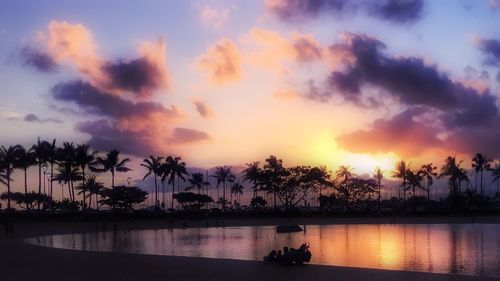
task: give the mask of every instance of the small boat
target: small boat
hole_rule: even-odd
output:
[[[277,226],[276,227],[276,232],[279,233],[286,233],[297,232],[301,232],[304,230],[298,225],[279,225]]]

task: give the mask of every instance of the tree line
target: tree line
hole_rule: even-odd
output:
[[[168,193],[163,182],[171,186],[170,209],[174,209],[175,200],[184,208],[199,208],[215,201],[208,193],[211,178],[215,179],[216,204],[224,210],[231,206],[239,206],[244,189],[243,182],[249,183],[252,192],[251,207],[256,208],[266,207],[268,203],[264,198],[264,194],[271,196],[271,204],[274,209],[281,208],[289,210],[306,204],[306,199],[314,195],[321,209],[339,205],[348,211],[353,204],[367,203],[380,209],[384,203],[381,195],[383,175],[381,168],[376,168],[370,176],[360,177],[348,166],[341,166],[333,173],[325,167],[297,166],[285,167],[282,160],[272,155],[263,161],[263,165],[259,162],[247,163],[241,174],[241,183],[230,166],[217,166],[212,174],[197,172],[189,173],[186,163],[179,156],[168,156],[164,157],[152,155],[142,161],[141,166],[145,169],[144,180],[149,177],[154,177],[153,199],[155,209],[166,209],[166,197]],[[56,140],[50,142],[39,140],[29,148],[18,145],[4,146],[0,147],[0,182],[8,189],[0,198],[7,201],[7,209],[11,208],[11,201],[29,211],[35,209],[99,209],[101,204],[113,208],[129,208],[146,200],[148,193],[135,186],[126,186],[115,186],[115,174],[128,172],[130,159],[122,157],[119,151],[115,149],[105,152],[97,152],[85,144],[74,144],[66,141],[60,146],[56,146]],[[481,206],[485,204],[483,185],[484,172],[491,172],[494,182],[500,181],[500,162],[496,163],[483,154],[477,153],[472,159],[472,170],[475,176],[474,189],[469,188],[471,180],[462,162],[449,155],[440,169],[431,162],[412,169],[411,164],[403,160],[397,163],[391,177],[400,180],[397,197],[391,199],[405,208],[419,201],[427,200],[427,208],[431,205],[431,189],[436,178],[446,178],[449,192],[446,199],[452,209],[461,207],[465,204]],[[12,177],[16,169],[24,174],[24,192],[11,193]],[[38,181],[36,190],[28,190],[28,169],[33,166],[37,168]],[[107,173],[110,177],[111,187],[106,187],[95,178],[98,173]],[[61,185],[61,201],[54,201],[54,182]],[[188,186],[181,190],[180,181],[189,182]],[[427,196],[418,195],[419,191]]]

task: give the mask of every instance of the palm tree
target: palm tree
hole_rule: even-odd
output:
[[[104,187],[103,183],[100,182],[96,180],[96,176],[94,175],[88,175],[84,182],[83,180],[81,185],[77,186],[77,190],[79,190],[78,194],[86,194],[87,191],[89,195],[83,195],[88,197],[89,201],[88,208],[91,208],[92,204],[92,196],[95,195],[96,208],[98,209],[98,196]]]
[[[24,172],[24,187],[25,195],[29,194],[28,193],[28,186],[27,181],[28,183],[27,171],[29,167],[35,165],[36,161],[35,157],[31,150],[27,150],[23,147],[21,146],[18,153],[19,153],[15,163],[15,167],[23,170]],[[28,202],[26,203],[26,210],[30,210]]]
[[[46,164],[47,161],[48,149],[46,142],[41,141],[39,137],[36,144],[32,146],[31,150],[32,150],[35,156],[36,162],[38,166],[38,194],[41,194],[42,184],[41,179],[42,181],[42,166]],[[40,204],[38,204],[38,209],[40,206]]]
[[[46,154],[47,152],[47,159],[50,165],[50,175],[53,176],[54,176],[54,163],[55,165],[57,159],[55,158],[57,157],[56,153],[57,153],[56,141],[54,138],[51,144],[50,142],[46,147],[47,149]],[[53,191],[53,182],[51,179],[50,184],[50,188],[49,195],[52,199]]]
[[[176,157],[168,156],[165,161],[161,168],[162,172],[162,183],[168,178],[168,183],[172,185],[172,193],[171,208],[173,209],[174,198],[175,192],[175,179],[181,179],[185,182],[185,178],[184,176],[188,174],[186,167],[186,162],[182,161],[181,157]]]
[[[90,200],[89,204],[89,208],[90,208],[92,201],[90,196],[95,195],[96,209],[99,209],[99,204],[98,195],[100,195],[102,190],[104,189],[104,184],[98,181],[97,182],[95,175],[91,175],[87,177],[86,183],[86,187],[89,193]]]
[[[253,197],[254,199],[257,195],[259,185],[259,181],[261,178],[262,174],[262,170],[259,166],[259,162],[257,161],[258,162],[247,163],[246,165],[247,167],[241,172],[243,176],[242,180],[245,182],[246,181],[247,181],[253,184],[252,188],[253,190]]]
[[[144,162],[140,164],[141,166],[146,168],[148,172],[147,172],[143,178],[144,181],[149,175],[153,175],[154,177],[155,191],[155,206],[159,206],[158,194],[157,177],[161,175],[161,168],[162,164],[161,162],[163,158],[164,157],[155,157],[151,154],[150,157],[142,161]]]
[[[68,189],[70,200],[75,203],[75,199],[74,188],[73,184],[75,181],[82,180],[82,177],[79,166],[73,166],[69,163],[63,163],[57,168],[57,173],[53,179],[53,180],[57,181],[61,184],[66,184],[68,185]]]
[[[407,171],[409,168],[409,167],[403,159],[402,161],[398,162],[395,171],[393,171],[392,177],[401,179],[402,183],[401,184],[402,189],[404,193],[403,194],[403,202],[406,198],[406,191],[407,175]]]
[[[480,177],[480,194],[482,202],[484,200],[483,193],[483,174],[484,170],[490,170],[491,166],[492,160],[487,157],[487,156],[480,153],[476,153],[472,160],[472,167],[476,173],[476,178],[478,173],[479,173]],[[476,180],[476,184],[477,186],[477,182]]]
[[[76,165],[76,150],[75,145],[71,142],[64,142],[62,147],[58,148],[56,152],[56,157],[59,167],[58,171],[60,175],[63,169],[67,177],[68,181],[68,186],[70,194],[70,198],[72,202],[75,202],[76,198],[75,196],[74,183],[77,177],[72,175],[75,173],[80,173],[79,169],[75,169]],[[78,179],[82,179],[79,176]]]
[[[75,165],[79,166],[81,170],[82,176],[82,183],[83,207],[85,210],[86,202],[86,192],[87,188],[85,188],[86,173],[85,172],[86,167],[94,164],[95,156],[94,158],[95,152],[96,151],[90,151],[90,146],[86,144],[77,145],[77,146],[75,150]]]
[[[467,173],[465,169],[461,167],[462,161],[457,163],[455,157],[448,156],[446,160],[445,159],[445,164],[441,167],[441,171],[438,177],[448,177],[449,188],[450,190],[450,194],[452,201],[452,210],[454,207],[455,195],[459,192],[460,186],[460,182],[464,180],[468,180]]]
[[[283,161],[272,154],[269,158],[265,159],[266,164],[264,165],[262,174],[263,180],[263,185],[267,190],[273,194],[273,200],[274,210],[277,211],[277,189],[282,183],[287,173],[286,169],[283,166]]]
[[[222,183],[223,187],[223,195],[222,200],[218,200],[221,202],[227,202],[226,197],[226,182],[234,182],[235,178],[234,174],[232,174],[231,169],[231,167],[225,166],[219,166],[215,168],[215,173],[211,176],[214,177],[217,181],[217,192],[218,194],[218,189],[221,183]],[[226,204],[223,204],[223,210],[225,210]],[[218,196],[219,198],[219,193]]]
[[[8,198],[7,209],[11,209],[10,198],[11,192],[11,188],[10,184],[12,180],[11,176],[14,171],[15,166],[21,150],[24,149],[19,145],[12,146],[12,144],[9,148],[5,148],[3,145],[0,149],[0,165],[5,172],[3,178],[6,180],[2,180],[7,187]]]
[[[384,176],[383,175],[382,171],[380,167],[376,167],[374,171],[374,177],[377,182],[378,194],[378,205],[379,209],[381,205],[381,186],[382,188],[381,182]]]
[[[414,197],[416,197],[416,188],[421,188],[419,189],[425,190],[425,189],[422,185],[422,181],[424,177],[421,171],[413,171],[409,168],[407,171],[406,177],[408,185],[408,189],[412,189],[413,198]]]
[[[130,160],[128,157],[120,161],[120,151],[116,150],[117,149],[113,149],[107,153],[105,157],[97,157],[95,162],[96,166],[90,166],[90,168],[93,172],[104,173],[109,171],[111,174],[111,185],[114,189],[114,182],[115,172],[127,172],[131,170],[130,168],[126,167],[126,165]]]
[[[204,180],[204,176],[203,173],[199,172],[197,172],[191,174],[191,178],[188,179],[188,182],[192,185],[187,187],[186,186],[185,190],[188,191],[196,187],[199,195],[201,188],[209,183]]]
[[[433,163],[427,163],[429,164],[422,165],[421,170],[420,170],[423,176],[426,180],[427,184],[427,198],[429,204],[430,202],[430,189],[433,184],[433,179],[439,175],[436,172],[437,167],[433,166]]]
[[[235,195],[238,205],[240,204],[241,195],[243,194],[243,189],[244,189],[243,185],[242,185],[238,182],[237,182],[233,184],[230,191],[231,193],[231,195]],[[231,200],[232,202],[232,197]]]
[[[500,160],[498,163],[494,163],[494,165],[492,169],[491,167],[492,177],[492,182],[497,182],[497,185],[500,179]],[[498,193],[498,190],[497,191]]]

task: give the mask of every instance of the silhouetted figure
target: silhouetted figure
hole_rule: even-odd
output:
[[[283,255],[281,264],[286,265],[291,265],[293,261],[292,255],[291,252],[287,246],[283,247]]]
[[[268,254],[267,259],[268,262],[272,262],[273,263],[277,261],[277,254],[276,250],[273,250]]]
[[[276,259],[276,263],[281,263],[283,258],[283,255],[281,250],[278,250],[277,252]]]
[[[281,251],[276,252],[275,250],[271,251],[268,256],[263,259],[270,262],[275,262],[282,265],[302,265],[306,263],[310,262],[312,255],[309,249],[309,244],[303,243],[298,249],[283,247],[283,255]]]

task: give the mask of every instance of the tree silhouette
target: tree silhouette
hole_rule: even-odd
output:
[[[161,169],[163,157],[156,157],[152,155],[150,155],[150,157],[142,161],[144,162],[140,164],[141,166],[146,168],[147,172],[143,178],[144,181],[148,176],[152,175],[154,176],[155,192],[155,206],[159,206],[158,193],[157,177],[161,175]]]
[[[81,170],[82,176],[82,182],[83,190],[82,194],[83,200],[83,207],[85,210],[86,204],[86,194],[87,188],[85,187],[86,173],[85,174],[86,167],[91,166],[95,163],[95,159],[94,154],[95,156],[95,151],[90,151],[90,146],[85,144],[81,144],[76,146],[75,153],[75,165],[79,166]]]
[[[57,158],[56,160],[57,154],[56,156],[57,150],[56,143],[56,139],[53,139],[52,143],[50,143],[46,146],[47,150],[46,152],[47,154],[47,159],[50,165],[50,173],[51,177],[54,176],[54,166],[56,163]],[[49,195],[52,199],[53,195],[53,182],[51,179],[50,184],[50,190]]]
[[[408,166],[404,160],[401,161],[397,163],[395,171],[393,171],[392,177],[401,179],[401,185],[400,185],[403,191],[403,201],[405,201],[406,197],[406,191],[407,175],[407,171],[409,168],[409,164]]]
[[[420,170],[423,176],[426,180],[427,184],[427,189],[426,187],[427,193],[427,198],[428,204],[430,201],[430,191],[432,184],[433,186],[434,178],[438,176],[437,172],[436,171],[437,167],[433,166],[433,163],[429,163],[422,166]]]
[[[266,164],[264,165],[262,173],[262,187],[268,191],[268,193],[272,193],[273,197],[273,201],[274,209],[277,210],[277,188],[282,184],[283,178],[287,175],[287,171],[283,166],[282,160],[273,155],[268,157],[270,158],[265,159]]]
[[[21,146],[18,151],[18,155],[15,162],[15,167],[23,170],[24,174],[24,192],[27,197],[28,191],[28,182],[27,171],[29,167],[35,165],[36,163],[35,155],[33,154],[31,150],[27,150],[23,147]],[[30,205],[29,207],[27,202],[26,205],[26,210],[30,210]]]
[[[185,188],[186,191],[188,191],[194,188],[196,188],[199,195],[202,188],[202,187],[207,185],[209,183],[204,180],[204,176],[203,173],[199,172],[197,172],[191,174],[191,178],[188,179],[188,181],[191,185]]]
[[[186,162],[182,161],[181,157],[176,157],[168,156],[165,161],[161,168],[162,173],[162,177],[161,179],[163,183],[168,177],[167,183],[172,184],[172,194],[171,207],[173,210],[173,206],[175,191],[175,179],[181,179],[185,182],[185,175],[189,175],[186,168]]]
[[[211,176],[214,177],[217,181],[217,190],[222,182],[223,190],[223,197],[219,199],[219,203],[222,203],[223,209],[224,211],[227,203],[226,196],[226,182],[235,182],[235,177],[233,173],[232,175],[231,168],[232,167],[226,166],[219,166],[215,168],[215,173]]]
[[[230,194],[231,192],[231,196],[234,195],[236,196],[236,200],[239,206],[240,203],[240,200],[241,196],[243,193],[244,186],[239,183],[240,182],[235,182],[231,187]],[[231,200],[232,202],[232,197]]]
[[[378,194],[378,207],[380,210],[381,202],[381,186],[382,188],[381,182],[384,176],[383,175],[382,171],[380,167],[376,167],[374,171],[373,176],[377,182]]]
[[[261,180],[262,174],[262,170],[259,166],[259,162],[257,160],[256,162],[248,163],[247,162],[246,167],[242,172],[243,178],[241,179],[245,182],[249,181],[248,182],[252,183],[253,197],[251,198],[256,198],[259,187],[259,181]]]
[[[452,203],[452,211],[455,207],[456,196],[460,191],[460,182],[465,180],[469,181],[466,170],[461,167],[462,161],[457,163],[455,157],[448,156],[444,164],[441,168],[441,171],[438,177],[448,177],[448,183],[450,192],[450,196]]]
[[[12,145],[7,148],[6,149],[3,145],[0,149],[0,165],[4,171],[4,181],[7,187],[8,200],[7,207],[9,209],[11,209],[11,202],[10,198],[11,190],[11,185],[12,180],[11,176],[14,171],[15,166],[21,150],[24,149],[19,145],[12,146]]]
[[[75,192],[74,187],[74,181],[81,180],[81,177],[79,168],[76,164],[75,160],[76,156],[76,150],[75,145],[71,142],[64,142],[62,147],[58,148],[56,153],[56,157],[58,161],[59,166],[60,166],[58,170],[60,175],[62,173],[64,178],[68,179],[68,184],[70,195],[70,199],[72,202],[76,202]],[[61,167],[63,168],[61,171]]]
[[[104,184],[96,180],[96,176],[94,175],[88,175],[85,181],[85,184],[83,185],[78,186],[77,189],[81,191],[79,193],[89,192],[88,193],[87,197],[89,198],[89,202],[88,207],[91,208],[92,204],[92,196],[95,196],[96,208],[97,209],[99,208],[98,204],[99,200],[98,201],[98,196],[104,188]]]
[[[407,190],[411,189],[412,191],[413,197],[416,197],[416,188],[420,189],[425,190],[425,189],[422,184],[424,177],[423,172],[422,174],[421,170],[415,171],[410,170],[412,169],[408,169],[406,175],[406,177],[408,185]]]
[[[130,168],[126,167],[126,165],[130,160],[128,157],[120,161],[120,151],[116,150],[117,149],[113,149],[106,153],[105,157],[97,157],[95,162],[95,166],[91,166],[90,168],[93,172],[104,173],[110,171],[112,178],[111,185],[113,189],[114,183],[115,172],[127,172],[131,170]]]
[[[36,162],[38,166],[38,193],[41,194],[42,182],[41,183],[42,173],[42,166],[47,162],[48,154],[48,147],[46,143],[42,141],[41,141],[39,137],[36,144],[32,146],[31,150],[32,150],[35,156]]]
[[[483,174],[484,170],[490,170],[491,166],[492,160],[487,157],[487,156],[480,153],[476,153],[472,160],[472,167],[476,173],[476,178],[478,173],[479,173],[480,177],[480,193],[482,204],[484,200],[483,191]],[[477,182],[476,180],[476,184],[477,186]]]

